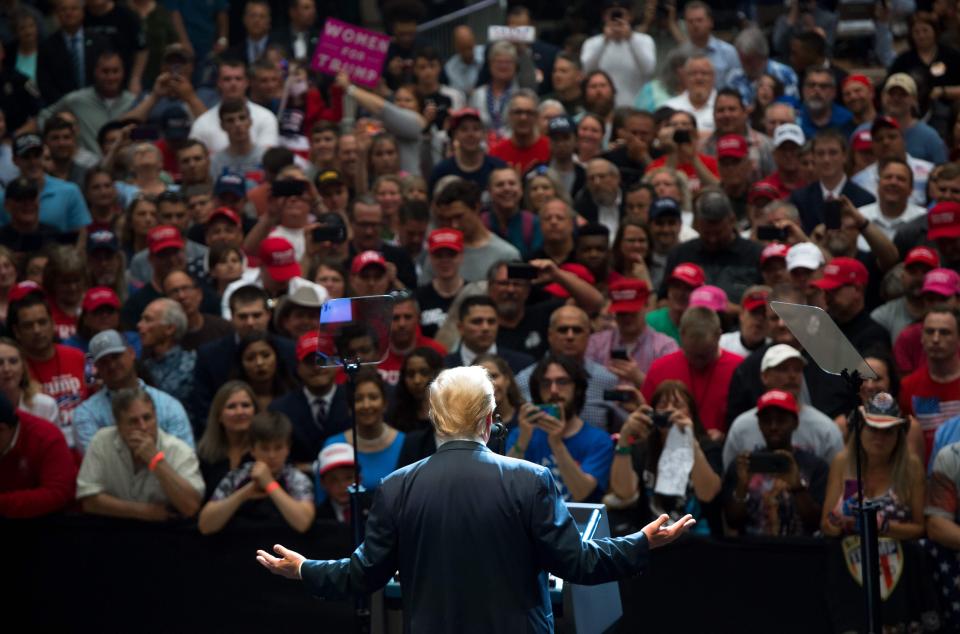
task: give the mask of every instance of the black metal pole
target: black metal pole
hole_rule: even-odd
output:
[[[858,525],[860,540],[861,572],[865,597],[866,622],[868,634],[880,634],[882,626],[881,621],[881,601],[879,569],[879,537],[877,523],[878,505],[872,502],[866,502],[864,498],[862,467],[863,450],[861,433],[864,422],[860,412],[860,389],[864,381],[857,370],[850,373],[844,371],[842,375],[847,384],[851,403],[855,403],[848,421],[853,426],[855,454],[855,465],[857,488],[857,500],[855,512],[858,516]]]
[[[358,447],[358,429],[354,410],[355,396],[355,377],[360,368],[360,362],[358,358],[348,359],[344,358],[341,363],[348,380],[348,401],[350,405],[355,471],[354,483],[350,488],[350,519],[355,551],[363,541],[363,523],[361,513],[361,498],[363,489],[360,478]],[[369,596],[357,594],[354,602],[355,632],[362,634],[369,634],[371,630],[371,616],[369,604]]]

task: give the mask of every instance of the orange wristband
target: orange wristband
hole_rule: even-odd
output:
[[[155,471],[160,461],[164,459],[165,455],[163,451],[158,451],[148,464],[149,471]]]
[[[267,494],[271,494],[274,491],[280,488],[280,483],[275,480],[268,484],[264,489]]]

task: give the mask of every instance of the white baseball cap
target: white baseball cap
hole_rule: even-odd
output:
[[[773,143],[776,148],[786,142],[793,142],[801,147],[805,142],[805,136],[800,126],[792,123],[785,123],[780,125],[775,129],[773,137]]]
[[[823,255],[819,248],[814,244],[810,242],[804,242],[793,245],[786,254],[786,265],[789,272],[796,268],[804,268],[812,270],[816,270],[825,264]]]
[[[319,457],[319,475],[322,476],[330,470],[341,467],[355,467],[353,447],[346,443],[332,443],[321,450]]]
[[[799,359],[806,365],[806,361],[801,354],[796,348],[786,344],[775,344],[768,349],[764,354],[761,361],[761,372],[777,367],[784,362],[790,359]]]

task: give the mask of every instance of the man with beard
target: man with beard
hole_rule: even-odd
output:
[[[551,313],[566,303],[565,299],[555,298],[527,306],[531,288],[531,280],[509,278],[509,262],[499,262],[490,268],[487,279],[488,295],[496,306],[498,319],[497,347],[524,352],[537,359],[546,351],[547,343],[540,334],[546,333]],[[529,263],[540,271],[538,280],[558,284],[565,289],[579,306],[589,313],[599,312],[604,299],[598,290],[572,272],[560,268],[551,260],[534,260]]]
[[[798,403],[799,415],[799,424],[793,433],[791,443],[793,447],[812,453],[828,464],[843,447],[843,437],[838,426],[831,419],[811,405],[801,403],[800,397],[803,385],[804,366],[808,363],[799,350],[787,344],[775,344],[764,352],[761,364],[761,381],[765,390],[780,390],[790,393]],[[730,427],[723,449],[723,467],[727,470],[740,453],[763,449],[765,445],[758,422],[757,410],[755,408],[738,415]]]
[[[907,254],[900,275],[900,281],[903,288],[903,295],[878,307],[871,312],[871,318],[886,329],[891,334],[891,342],[895,341],[899,335],[906,327],[922,318],[925,310],[923,295],[924,278],[927,273],[940,266],[940,259],[934,251],[927,247],[916,247]]]
[[[871,127],[872,148],[877,161],[852,176],[851,180],[875,196],[878,192],[879,168],[881,162],[891,160],[906,163],[912,176],[911,180],[912,192],[909,199],[916,205],[925,205],[927,200],[927,183],[934,165],[927,161],[913,157],[907,151],[904,137],[899,124],[895,119],[887,116],[881,116],[874,121]]]
[[[927,214],[927,210],[911,201],[911,192],[915,192],[913,186],[914,176],[908,163],[899,158],[884,158],[873,166],[879,179],[874,183],[877,202],[859,208],[860,213],[873,224],[877,226],[891,241],[899,229],[909,222]],[[861,238],[859,247],[863,250],[867,245]]]
[[[616,85],[608,74],[602,70],[596,70],[587,74],[583,82],[583,93],[586,112],[597,114],[609,125],[612,121],[617,91]]]
[[[884,274],[899,263],[899,254],[892,242],[879,227],[865,218],[846,197],[841,197],[841,227],[837,229],[825,229],[823,225],[818,226],[811,235],[811,239],[831,257],[855,258],[869,273],[870,283],[867,287],[867,305],[872,309],[880,304],[880,283]],[[869,250],[857,248],[861,238]]]
[[[715,128],[712,133],[704,142],[701,149],[704,153],[716,157],[718,140],[723,136],[736,135],[744,137],[748,143],[750,161],[752,169],[751,180],[755,181],[770,175],[776,167],[773,155],[773,145],[769,137],[751,127],[748,120],[750,114],[737,91],[730,88],[724,88],[717,92],[713,108],[712,117]]]
[[[828,128],[836,129],[846,136],[852,134],[854,129],[853,118],[849,111],[835,103],[836,93],[836,79],[830,69],[820,68],[812,68],[807,70],[803,83],[802,94],[803,101],[798,114],[799,124],[807,137],[813,137],[818,131]]]
[[[523,192],[518,174],[512,167],[496,168],[490,175],[488,192],[490,200],[489,210],[481,216],[488,229],[517,248],[523,259],[527,259],[542,246],[543,238],[538,217],[531,212],[520,208]]]
[[[621,188],[620,172],[614,164],[604,158],[591,159],[587,164],[587,186],[579,195],[574,205],[577,212],[590,223],[598,223],[606,227],[611,235],[616,234],[622,214],[623,194]]]
[[[583,44],[581,51],[581,61],[585,70],[589,72],[599,70],[605,71],[619,90],[616,100],[616,106],[630,106],[636,96],[647,81],[651,80],[656,66],[656,48],[653,38],[644,33],[640,33],[632,29],[632,3],[624,0],[608,0],[605,4],[602,16],[604,24],[602,33],[589,38]],[[588,111],[594,111],[589,105],[588,95]]]
[[[541,134],[537,120],[539,100],[535,93],[528,89],[519,89],[511,96],[507,109],[507,118],[511,134],[509,138],[501,140],[490,148],[490,156],[500,159],[520,173],[524,173],[536,164],[548,162],[550,157],[550,140]]]
[[[877,113],[874,104],[874,87],[872,81],[863,74],[848,75],[841,83],[841,92],[843,104],[852,114],[854,124],[858,126],[871,123],[876,119]]]
[[[872,344],[886,346],[890,339],[890,335],[885,329],[870,318],[866,309],[865,290],[869,281],[869,274],[866,267],[858,260],[847,257],[835,257],[824,269],[822,278],[810,284],[824,291],[828,315],[835,321],[843,334],[859,350],[865,350]]]
[[[714,132],[714,107],[717,94],[715,83],[714,69],[708,57],[703,53],[693,53],[684,63],[680,71],[683,78],[684,91],[680,94],[667,100],[662,106],[691,113],[696,117],[698,129],[708,132]]]
[[[548,353],[537,365],[530,378],[530,389],[533,403],[524,403],[519,412],[518,425],[507,438],[508,455],[545,466],[556,475],[561,497],[568,501],[585,502],[600,500],[607,487],[612,457],[608,433],[585,423],[579,415],[585,404],[589,377],[582,363],[571,358]]]

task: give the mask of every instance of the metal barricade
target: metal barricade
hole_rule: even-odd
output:
[[[482,0],[454,12],[420,24],[417,29],[418,39],[436,49],[443,60],[447,59],[455,53],[453,46],[453,31],[457,26],[465,25],[471,28],[478,44],[487,44],[487,30],[489,26],[504,24],[507,4],[506,0]]]

